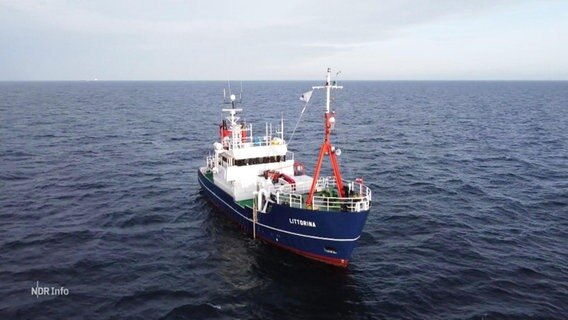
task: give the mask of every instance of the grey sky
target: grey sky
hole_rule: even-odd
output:
[[[343,79],[489,79],[568,80],[568,1],[501,1],[493,0],[459,1],[455,0],[341,1],[145,1],[81,1],[0,0],[0,80],[81,80],[86,79],[119,80],[312,79],[320,77],[327,66],[343,70]]]

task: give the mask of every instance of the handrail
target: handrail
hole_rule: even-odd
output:
[[[313,197],[312,205],[309,208],[315,210],[338,211],[357,212],[369,210],[370,206],[372,192],[368,187],[361,183],[354,181],[350,182],[345,182],[344,185],[348,187],[348,196],[344,197],[336,197],[329,195],[317,195]],[[276,195],[276,203],[283,204],[298,208],[307,208],[305,204],[305,194],[309,192],[312,183],[308,180],[307,182],[288,184],[270,190]],[[317,180],[316,191],[321,192],[328,189],[333,189],[336,185],[335,177],[324,177]]]

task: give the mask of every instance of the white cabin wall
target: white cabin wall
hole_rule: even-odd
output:
[[[288,175],[293,175],[294,167],[293,169],[294,160],[286,160],[288,161],[261,164],[251,165],[237,166],[233,166],[226,169],[226,181],[241,181],[245,185],[247,184],[246,181],[255,181],[257,176],[261,174],[266,170],[275,170]]]
[[[228,194],[233,196],[234,194],[234,190],[233,183],[225,181],[224,179],[217,174],[214,174],[213,178],[214,184],[222,189]]]
[[[275,170],[293,177],[294,167],[293,169],[294,160],[288,160],[284,162],[269,163],[243,166],[234,166],[227,169],[227,173],[228,181],[234,181],[231,193],[234,195],[235,201],[250,199],[253,197],[253,192],[256,191],[256,183],[258,175],[262,174],[266,170]]]
[[[238,149],[234,149],[230,150],[230,154],[236,159],[241,159],[262,157],[271,156],[286,155],[287,151],[287,145],[283,144],[279,145],[257,146],[251,147]]]

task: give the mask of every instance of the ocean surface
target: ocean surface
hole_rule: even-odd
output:
[[[337,121],[334,143],[344,151],[340,158],[344,178],[363,177],[373,190],[373,207],[349,268],[341,269],[313,262],[251,239],[207,202],[198,187],[197,174],[218,135],[224,82],[98,82],[0,82],[0,319],[488,319],[568,319],[568,82],[342,82],[346,89],[334,92]],[[265,120],[276,124],[283,116],[288,137],[303,107],[299,95],[322,81],[243,82],[243,118],[253,122],[255,134],[263,134]],[[323,131],[323,92],[316,91],[289,147],[312,172]],[[59,295],[32,295],[32,288],[46,286],[69,290]]]

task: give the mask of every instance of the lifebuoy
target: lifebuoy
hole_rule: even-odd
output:
[[[304,164],[300,162],[296,161],[294,163],[294,174],[295,176],[304,175],[305,169]]]

